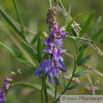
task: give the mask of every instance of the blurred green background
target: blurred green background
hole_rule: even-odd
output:
[[[46,14],[48,10],[49,6],[48,0],[17,0],[17,1],[23,21],[26,27],[33,31],[35,33],[39,32],[37,31],[41,29],[42,29],[47,32],[48,32],[48,26],[45,21],[46,19]],[[13,71],[17,72],[17,69],[21,68],[22,73],[17,75],[16,80],[16,81],[23,82],[21,81],[26,82],[33,83],[41,85],[41,81],[39,77],[35,77],[34,75],[34,71],[30,68],[18,61],[12,56],[4,49],[1,46],[0,48],[0,85],[3,81],[4,83],[4,79],[11,76],[10,72]],[[77,18],[76,17],[76,22],[80,24],[80,27],[82,27],[88,17],[93,10],[97,11],[96,12],[92,21],[86,33],[87,33],[88,36],[93,26],[100,15],[103,17],[103,0],[78,0],[62,0],[63,3],[67,11],[70,5],[72,7],[71,16],[73,17],[79,13],[82,13],[82,15]],[[8,93],[7,98],[8,103],[41,103],[40,96],[40,91],[28,88],[12,87]],[[87,64],[91,67],[103,73],[103,64],[102,66],[103,58],[99,55],[98,55],[94,49],[89,46],[85,51],[84,57],[87,55],[91,54],[94,56],[93,57]],[[17,13],[16,15],[15,9],[13,4],[13,0],[0,0],[0,5],[10,16],[14,21],[18,22]],[[1,27],[0,25],[0,41],[12,48],[17,48],[14,43],[13,43],[9,37]],[[71,39],[64,39],[64,43],[63,48],[67,48],[67,51],[73,55],[75,55],[75,48],[73,43]],[[73,60],[64,54],[64,57],[66,65],[65,66],[68,70],[68,71],[65,75],[69,76],[72,72],[73,66]],[[103,78],[92,72],[90,75],[92,79],[94,84],[98,81],[100,82],[94,86],[102,88],[103,86],[103,81],[102,83]],[[0,15],[0,22],[2,22],[8,29],[18,40],[21,44],[21,38],[17,36],[17,35],[14,31],[9,25],[4,18]],[[65,93],[69,95],[76,94],[87,94],[87,93],[83,88],[79,88],[77,89],[78,93],[75,92],[77,91],[71,90],[72,91],[68,91]],[[58,20],[57,21],[59,24],[59,26],[63,26],[65,21],[64,17],[59,13],[57,17]],[[63,81],[64,80],[60,79],[60,86],[58,86],[58,92],[60,93],[62,92],[64,88]],[[87,76],[85,74],[85,76],[78,78],[84,82],[88,82]],[[29,41],[35,36],[27,33],[26,37],[27,37]],[[82,66],[83,67],[78,67],[76,72],[78,71],[85,70],[86,68]],[[103,94],[103,89],[101,90],[96,90],[96,94]],[[103,26],[103,19],[99,28]],[[34,44],[33,48],[36,50],[36,46]],[[80,43],[79,41],[79,46],[82,45],[81,41]],[[52,86],[54,86],[54,82],[53,84],[49,84]],[[53,100],[51,99],[53,98],[49,97],[50,100]],[[68,81],[69,80],[66,80],[66,84]],[[70,84],[73,85],[74,85],[74,83]],[[2,87],[1,84],[0,87]]]

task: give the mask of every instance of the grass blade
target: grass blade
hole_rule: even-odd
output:
[[[103,32],[103,28],[101,28],[94,36],[92,39],[93,40],[99,37]]]
[[[71,11],[71,7],[70,5],[68,12],[65,22],[65,27],[66,29],[69,22],[69,16]]]
[[[20,58],[16,58],[17,60],[23,63],[34,70],[35,72],[36,69],[33,64],[24,59]]]
[[[21,25],[22,32],[24,33],[25,32],[24,29],[24,25],[20,14],[18,6],[16,0],[13,0],[13,1],[16,11],[19,21]]]
[[[99,44],[103,43],[103,33],[102,33],[99,38],[98,43],[99,41]]]
[[[2,47],[9,52],[12,56],[16,57],[16,55],[14,51],[12,51],[14,50],[10,48],[1,42],[0,43],[1,48]]]
[[[91,40],[95,35],[96,31],[97,30],[99,25],[101,21],[101,16],[100,16],[97,21],[92,30],[89,36]]]
[[[83,27],[81,31],[80,32],[80,36],[83,36],[87,29],[95,13],[95,11],[93,11],[88,18]]]
[[[42,53],[41,40],[39,36],[37,46],[37,54],[38,62],[41,63],[42,57]]]
[[[75,18],[76,18],[81,15],[83,14],[81,13],[78,14],[69,22],[67,27],[66,30],[67,31],[71,32],[69,31],[72,29],[71,24],[74,22]]]
[[[14,28],[17,33],[25,40],[25,38],[23,34],[22,35],[22,30],[17,26],[9,15],[4,11],[2,7],[0,7],[0,12],[2,15],[12,27],[13,28]]]
[[[42,34],[43,32],[43,30],[39,30],[39,31],[36,36],[35,36],[31,42],[31,44],[34,44]]]
[[[22,45],[26,51],[27,53],[28,51],[28,53],[33,59],[37,59],[37,55],[33,49],[31,48],[29,44],[24,41],[22,41]]]

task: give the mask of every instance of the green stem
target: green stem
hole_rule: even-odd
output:
[[[42,103],[46,103],[44,101],[44,89],[46,80],[47,74],[43,79],[41,91],[41,99]]]
[[[64,90],[61,94],[62,95],[65,93],[72,81],[76,68],[76,61],[74,56],[74,62],[75,60],[74,66],[73,73],[72,71],[72,76],[69,82]],[[55,101],[55,103],[60,99],[60,95]]]
[[[24,33],[25,32],[24,29],[24,25],[20,14],[18,6],[16,0],[13,0],[14,4],[17,14],[19,21],[21,25],[22,32]]]
[[[67,35],[69,36],[65,36],[65,38],[69,38],[75,40],[80,40],[92,43],[98,46],[98,47],[102,52],[102,47],[101,49],[100,45],[97,45],[99,44],[90,39],[88,39],[77,37],[71,36]]]
[[[77,56],[78,54],[78,46],[77,42],[73,40],[75,46],[76,52]]]
[[[63,5],[61,1],[62,0],[59,0],[59,3],[61,7],[64,11],[67,15],[67,13],[66,10]]]
[[[49,0],[49,7],[52,8],[52,4],[51,0]]]
[[[48,98],[47,89],[47,85],[45,84],[44,90],[46,101],[46,103],[49,103]]]
[[[55,77],[55,94],[54,101],[56,99],[57,93],[57,79]]]

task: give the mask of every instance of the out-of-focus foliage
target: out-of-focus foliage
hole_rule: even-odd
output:
[[[39,33],[37,32],[41,29],[47,32],[48,32],[48,26],[45,21],[46,21],[46,14],[48,10],[49,6],[48,0],[19,0],[17,1],[20,11],[21,15],[23,19],[23,21],[26,27],[33,31],[35,33]],[[0,83],[2,83],[4,79],[11,76],[10,71],[17,71],[17,69],[21,68],[22,73],[17,75],[16,81],[20,81],[34,83],[40,84],[41,80],[37,77],[34,76],[34,72],[33,69],[28,68],[27,66],[18,61],[7,52],[7,51],[0,47]],[[101,14],[102,19],[103,17],[103,12],[102,14],[103,6],[103,1],[93,0],[88,1],[86,0],[78,0],[80,1],[72,0],[62,0],[63,3],[66,8],[67,11],[70,5],[72,7],[71,12],[71,16],[73,17],[79,13],[82,13],[82,15],[76,18],[77,23],[79,23],[81,27],[82,27],[88,17],[93,10],[97,11],[96,12],[87,32],[87,36],[88,35],[91,33],[91,29],[92,29],[96,21]],[[28,88],[25,88],[13,87],[9,92],[7,96],[7,99],[8,103],[41,103],[40,96],[40,91]],[[83,58],[84,57],[88,55],[92,53],[93,57],[88,63],[91,67],[100,71],[101,72],[103,72],[103,59],[89,46],[85,51]],[[11,16],[13,20],[17,22],[18,20],[13,3],[13,0],[1,0],[0,2],[0,6],[2,6],[7,13]],[[13,43],[9,37],[4,31],[0,24],[0,41],[1,41],[8,46],[12,47],[13,48],[17,48],[14,43]],[[76,54],[75,52],[75,48],[72,41],[70,40],[64,39],[64,48],[67,48],[67,51],[74,55]],[[65,64],[66,63],[65,67],[68,69],[68,73],[66,73],[66,75],[70,75],[72,71],[73,65],[73,61],[70,57],[69,59],[64,53]],[[15,36],[18,38],[20,43],[22,39],[16,35],[16,34],[14,31],[0,14],[0,23],[2,22],[11,32]],[[96,75],[93,73],[90,74],[94,84],[98,81],[103,81],[102,80],[102,78],[97,75]],[[64,17],[59,13],[58,17],[57,15],[58,21],[60,26],[64,25],[65,21]],[[58,91],[61,92],[64,88],[63,81],[64,80],[60,79],[60,86],[58,86]],[[31,41],[34,36],[35,35],[29,35],[27,32],[26,36],[28,39],[28,41]],[[81,89],[76,89],[80,92],[77,94],[87,94],[87,92],[85,90]],[[79,79],[85,82],[88,82],[88,80],[85,75],[83,77]],[[75,94],[77,93],[73,90],[74,91],[67,91],[66,94],[70,95]],[[86,68],[84,67],[79,67],[81,68],[77,68],[77,71],[83,70]],[[103,92],[103,90],[99,91],[98,89],[96,92],[98,94],[102,94]],[[95,85],[97,86],[103,87],[103,83],[101,82],[99,84]],[[37,49],[35,45],[37,45],[36,44],[32,46],[35,50]],[[102,20],[100,25],[102,26],[103,22],[103,20]],[[50,84],[50,86],[54,86],[54,84]],[[81,46],[81,43],[78,45]],[[51,99],[51,97],[48,98]]]

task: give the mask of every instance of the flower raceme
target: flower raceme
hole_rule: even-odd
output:
[[[10,82],[14,81],[10,78],[6,78],[5,81],[7,83],[2,83],[2,87],[4,88],[0,89],[0,103],[6,103],[5,100],[6,93],[10,86],[11,86],[10,83]]]
[[[63,43],[63,37],[68,34],[68,32],[64,32],[61,28],[58,27],[58,23],[56,21],[57,19],[55,17],[57,14],[54,8],[50,8],[48,11],[47,15],[47,19],[46,20],[47,24],[49,24],[49,32],[50,34],[48,38],[44,41],[45,45],[49,46],[48,47],[48,49],[47,50],[43,50],[45,53],[50,55],[50,58],[48,59],[44,59],[40,66],[36,71],[34,75],[36,76],[37,75],[41,76],[42,72],[44,73],[43,76],[46,74],[48,75],[49,81],[51,84],[53,81],[53,76],[56,77],[58,85],[59,83],[59,79],[58,74],[60,69],[61,70],[64,72],[67,72],[67,69],[63,67],[65,65],[64,60],[62,57],[62,53],[66,51],[66,49],[63,49],[61,48]]]

